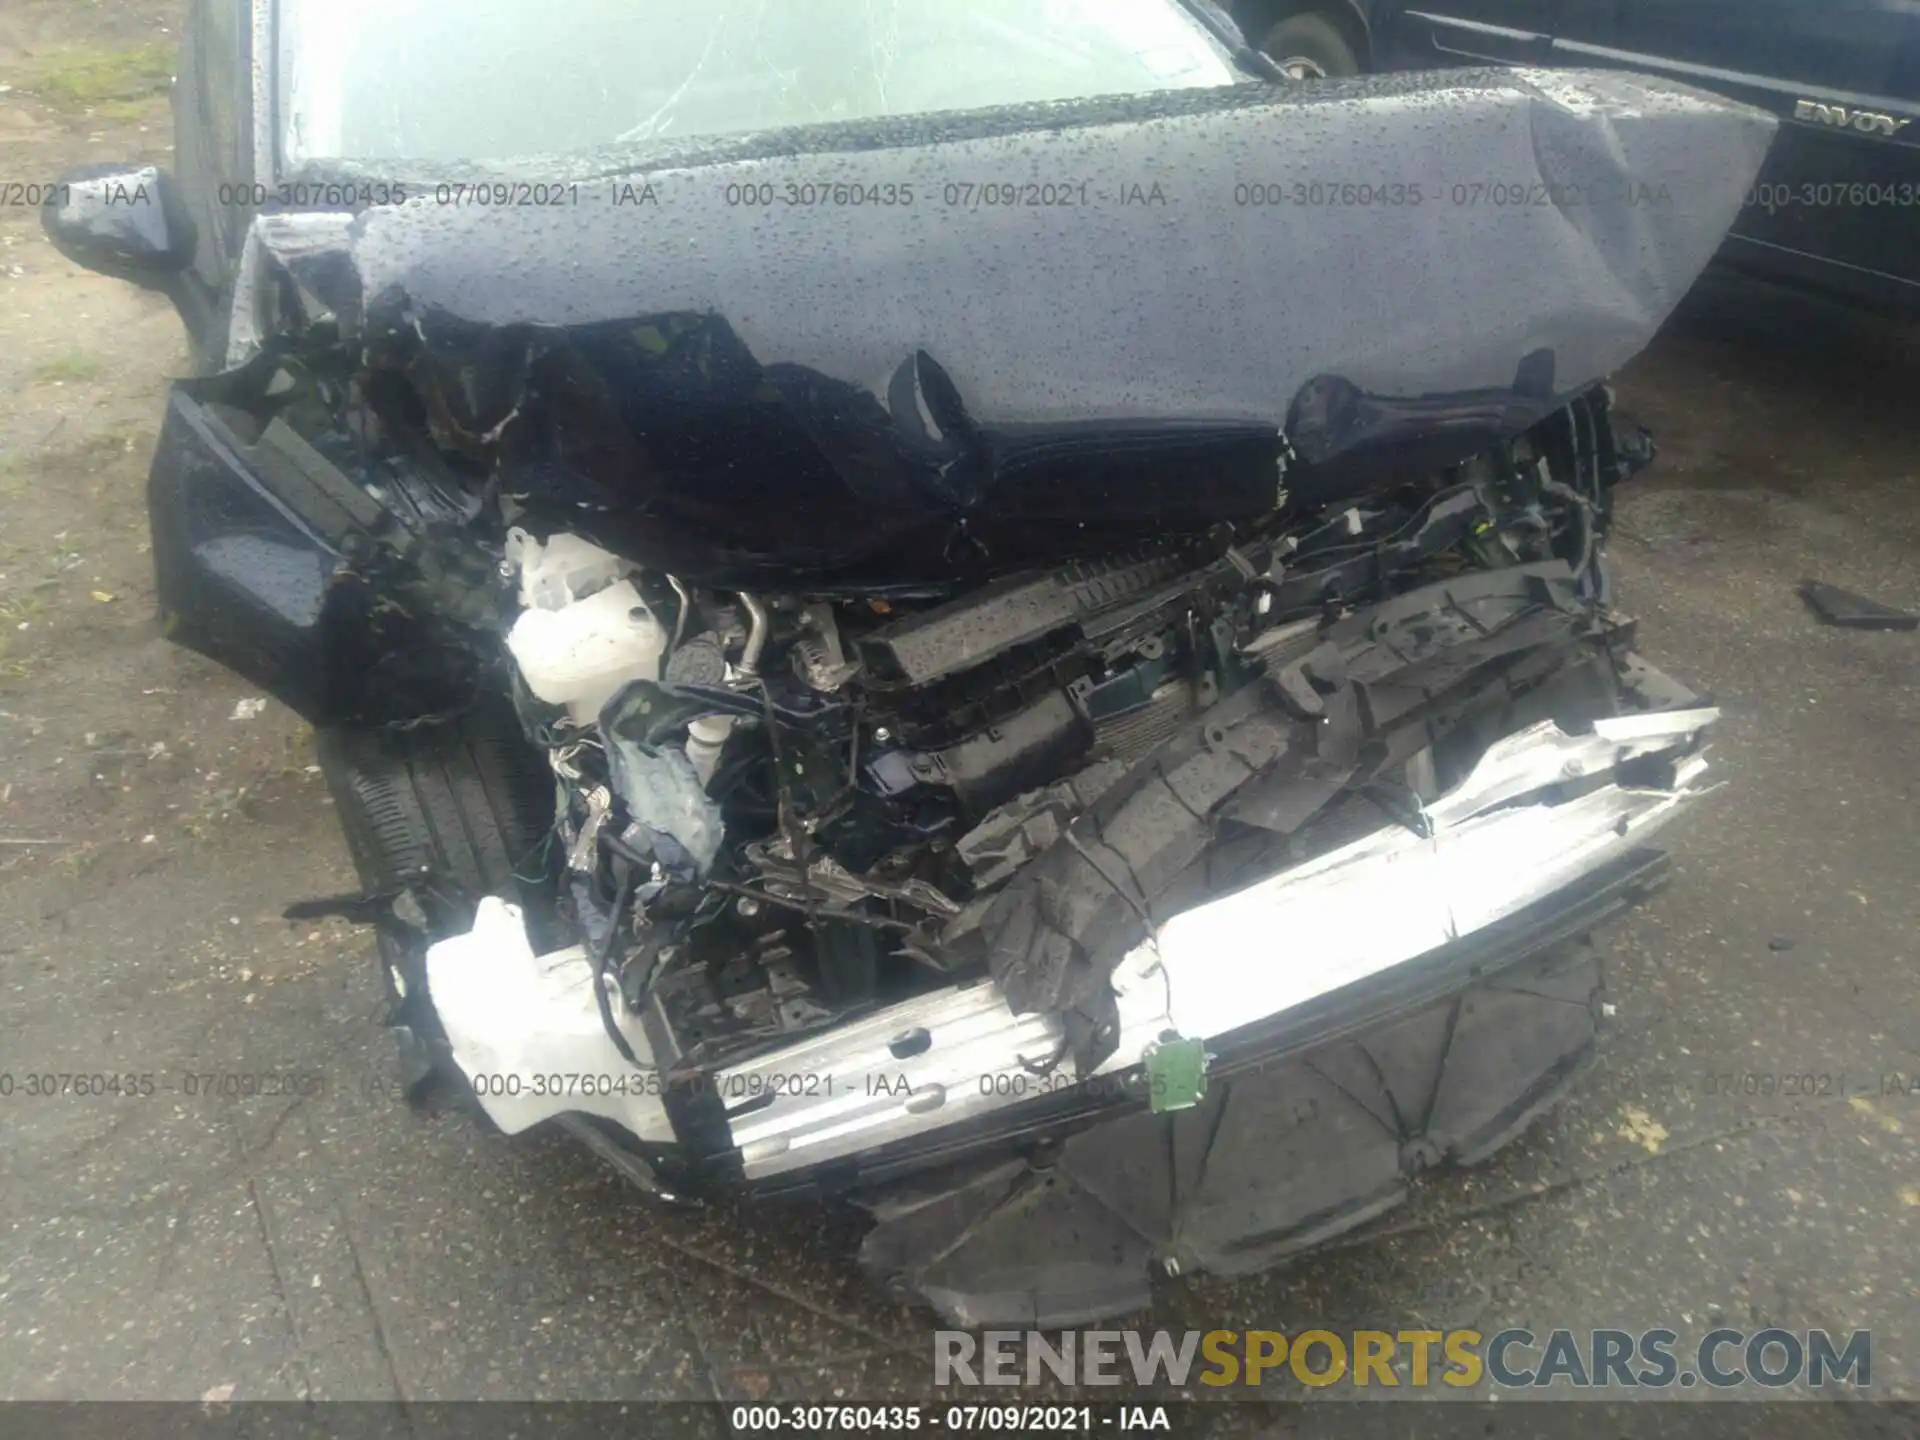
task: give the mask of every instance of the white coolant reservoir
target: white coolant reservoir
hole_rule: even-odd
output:
[[[628,567],[615,556],[569,535],[556,535],[544,544],[516,530],[508,536],[507,557],[520,568],[523,612],[510,631],[506,642],[530,690],[541,700],[566,707],[578,723],[592,724],[606,701],[631,680],[657,679],[668,634],[631,581],[620,577]]]
[[[557,533],[544,542],[516,527],[507,532],[504,558],[520,578],[520,602],[525,609],[560,610],[626,576],[633,567],[610,552],[568,532]]]

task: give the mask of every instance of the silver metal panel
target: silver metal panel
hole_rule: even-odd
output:
[[[1122,1028],[1118,1048],[1096,1073],[1105,1075],[1134,1067],[1164,1030],[1212,1040],[1466,937],[1565,887],[1647,841],[1704,791],[1705,761],[1686,752],[1719,712],[1703,708],[1639,718],[1574,737],[1546,721],[1494,744],[1466,780],[1427,809],[1430,835],[1391,825],[1317,859],[1174,917],[1122,961],[1113,976]],[[1050,1016],[1012,1014],[996,985],[982,983],[917,999],[721,1074],[721,1094],[760,1097],[730,1125],[749,1177],[782,1173],[1031,1101],[1079,1080],[1069,1055],[1036,1076],[1062,1050],[1062,1029]],[[1570,777],[1607,771],[1623,759],[1666,749],[1680,758],[1672,790],[1602,785],[1566,803],[1512,804]]]

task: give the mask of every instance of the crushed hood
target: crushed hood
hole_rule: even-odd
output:
[[[404,375],[439,443],[485,466],[520,503],[627,554],[707,583],[924,582],[951,571],[1242,519],[1364,488],[1374,477],[1452,462],[1529,425],[1636,354],[1693,282],[1733,221],[1776,127],[1764,113],[1661,80],[1613,72],[1487,70],[1370,78],[1291,89],[1248,86],[812,129],[743,139],[580,183],[577,204],[446,205],[434,194],[316,228],[260,221],[249,275],[274,258],[303,275],[362,342],[367,366]]]

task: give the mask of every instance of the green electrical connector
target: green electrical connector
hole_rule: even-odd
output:
[[[1203,1040],[1176,1037],[1151,1046],[1145,1053],[1145,1071],[1149,1086],[1150,1108],[1155,1113],[1193,1108],[1205,1094],[1207,1057]]]

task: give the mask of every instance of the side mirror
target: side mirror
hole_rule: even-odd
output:
[[[41,212],[44,231],[58,251],[86,269],[154,289],[170,291],[193,262],[198,233],[174,179],[156,166],[109,165],[85,167],[67,172],[51,188]]]

